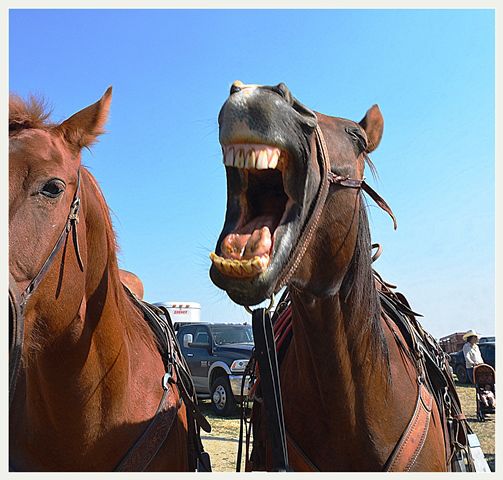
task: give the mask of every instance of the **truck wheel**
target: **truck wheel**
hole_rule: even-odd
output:
[[[227,376],[220,376],[215,379],[211,387],[211,398],[214,409],[219,416],[229,416],[236,411],[236,403]]]
[[[459,365],[455,367],[455,372],[459,383],[464,384],[466,384],[468,382],[467,373],[465,368],[463,365]]]

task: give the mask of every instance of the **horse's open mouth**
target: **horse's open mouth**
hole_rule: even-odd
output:
[[[288,153],[274,146],[255,144],[235,144],[223,146],[224,162],[227,167],[232,167],[238,176],[234,182],[228,182],[229,203],[236,206],[235,221],[218,245],[220,254],[212,253],[210,257],[216,269],[225,276],[237,278],[253,278],[265,272],[271,263],[275,253],[275,245],[282,230],[281,226],[285,223],[293,201],[285,191],[284,178],[288,161]]]

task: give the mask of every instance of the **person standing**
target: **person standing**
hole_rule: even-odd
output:
[[[480,337],[474,330],[469,330],[463,335],[463,339],[466,342],[463,347],[463,352],[465,360],[465,364],[468,378],[470,383],[474,383],[473,375],[473,371],[475,366],[484,362],[477,344]]]

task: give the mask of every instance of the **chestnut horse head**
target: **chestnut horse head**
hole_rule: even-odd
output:
[[[273,87],[241,84],[235,81],[230,95],[219,113],[220,136],[227,176],[228,196],[225,223],[212,259],[211,277],[216,285],[224,289],[235,302],[244,305],[254,305],[269,297],[280,289],[286,274],[296,284],[315,293],[332,292],[339,286],[347,270],[355,248],[358,229],[358,216],[360,197],[355,189],[332,189],[325,202],[318,227],[307,250],[300,261],[295,258],[295,249],[302,238],[320,192],[322,174],[314,132],[318,124],[324,132],[331,162],[330,169],[335,174],[352,178],[362,178],[366,156],[378,146],[383,132],[383,119],[378,106],[373,106],[359,123],[313,112],[295,99],[283,83]]]
[[[90,146],[102,132],[107,118],[111,100],[111,88],[99,101],[76,114],[60,124],[49,123],[41,102],[33,98],[28,103],[15,96],[10,98],[9,128],[9,269],[19,291],[23,291],[36,276],[49,256],[69,218],[72,203],[81,193],[88,173],[81,173],[81,148]],[[34,350],[30,342],[36,340],[38,346],[59,336],[65,329],[68,321],[79,309],[87,281],[97,286],[99,272],[83,271],[79,264],[80,259],[87,263],[87,243],[85,236],[89,221],[85,215],[81,215],[82,222],[78,230],[79,259],[73,246],[67,243],[54,261],[55,266],[62,263],[62,256],[66,256],[64,264],[60,269],[52,268],[46,273],[44,280],[35,291],[25,310],[26,346],[28,351]],[[98,249],[96,263],[108,261],[100,257],[108,254],[110,246]],[[42,317],[44,324],[44,334],[37,325]],[[62,281],[73,288],[62,288]]]
[[[291,302],[291,342],[282,355],[280,374],[288,452],[293,470],[351,471],[377,471],[388,468],[416,470],[445,470],[447,466],[445,440],[439,406],[434,402],[426,429],[401,449],[412,453],[407,464],[395,461],[407,426],[413,419],[422,391],[419,371],[400,331],[382,311],[371,265],[371,239],[362,189],[395,219],[387,204],[362,180],[366,163],[374,168],[367,155],[379,146],[383,131],[383,118],[378,107],[373,105],[359,122],[314,112],[299,102],[284,84],[273,86],[248,85],[235,81],[219,114],[220,137],[227,177],[227,207],[224,226],[211,257],[210,279],[237,303],[246,306],[259,304],[287,285]],[[253,451],[249,468],[271,469],[271,438],[263,413],[265,403],[253,402]]]
[[[19,325],[19,313],[25,330],[18,330],[15,384],[11,382],[10,425],[10,467],[16,470],[62,471],[69,470],[110,470],[124,467],[128,454],[154,417],[162,399],[166,399],[159,413],[174,412],[172,426],[157,453],[146,457],[131,467],[158,470],[187,470],[189,465],[187,445],[187,422],[185,406],[180,404],[178,391],[161,385],[165,370],[154,335],[137,306],[121,285],[117,263],[115,238],[108,208],[96,181],[81,164],[81,149],[90,147],[103,132],[111,101],[111,87],[100,100],[60,123],[50,122],[41,102],[11,96],[9,116],[9,260],[11,305],[21,304],[21,309],[12,308],[14,324]]]

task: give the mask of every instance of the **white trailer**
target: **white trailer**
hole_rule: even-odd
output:
[[[158,302],[153,304],[157,306],[162,306],[166,308],[170,315],[172,322],[176,330],[176,324],[180,323],[193,322],[200,322],[200,315],[201,305],[196,302],[186,302],[175,301],[171,302]]]

